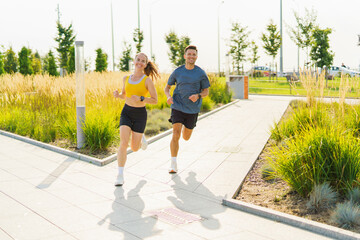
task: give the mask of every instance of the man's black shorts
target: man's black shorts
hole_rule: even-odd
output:
[[[145,107],[132,107],[125,104],[122,111],[120,119],[120,126],[125,125],[130,127],[133,132],[144,133],[145,127],[146,127],[147,117],[147,112]]]
[[[190,114],[179,111],[175,109],[171,109],[171,116],[169,120],[172,124],[178,123],[182,123],[186,128],[191,129],[195,128],[197,121],[198,117],[198,113],[194,114]]]

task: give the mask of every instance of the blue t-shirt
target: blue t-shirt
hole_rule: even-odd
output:
[[[210,88],[210,83],[208,78],[204,70],[197,66],[190,70],[186,69],[184,64],[173,71],[168,80],[168,85],[176,85],[175,89],[173,93],[173,103],[170,107],[182,112],[192,114],[199,113],[201,108],[202,100],[201,98],[195,102],[192,102],[189,98],[191,95],[200,93],[202,89]]]

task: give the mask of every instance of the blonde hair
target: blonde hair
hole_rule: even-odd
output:
[[[141,54],[145,56],[146,58],[147,64],[144,70],[145,74],[150,77],[151,77],[151,79],[155,80],[159,78],[160,78],[160,74],[157,65],[148,59],[147,55],[145,53],[139,52],[141,53],[136,54],[135,58],[136,60],[137,56]]]

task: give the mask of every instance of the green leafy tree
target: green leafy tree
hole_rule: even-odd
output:
[[[31,54],[30,60],[31,58],[31,64],[33,71],[34,74],[40,74],[42,70],[41,58],[38,52],[36,51],[35,53]]]
[[[240,73],[240,69],[242,65],[242,64],[246,59],[246,50],[248,47],[250,43],[249,44],[248,38],[249,32],[247,31],[247,27],[243,27],[238,23],[236,22],[232,23],[232,24],[230,40],[230,48],[229,52],[228,52],[232,59],[232,64],[236,70],[239,75]]]
[[[69,49],[69,56],[67,65],[67,69],[68,73],[74,73],[75,71],[75,48],[73,44]]]
[[[185,48],[189,45],[191,41],[189,37],[187,36],[183,36],[179,38],[175,32],[174,31],[170,31],[166,36],[165,34],[165,40],[169,47],[170,52],[168,54],[170,62],[172,63],[174,67],[176,67],[185,64],[184,54]]]
[[[132,59],[131,55],[132,53],[131,44],[127,44],[124,40],[124,49],[122,53],[122,57],[120,59],[119,67],[120,71],[122,71],[126,72],[130,70],[130,62]]]
[[[10,74],[16,73],[18,68],[18,59],[15,52],[13,50],[11,46],[5,53],[4,66],[5,73],[6,72]]]
[[[317,68],[318,67],[322,68],[324,67],[328,68],[333,62],[334,54],[330,49],[329,39],[329,35],[332,33],[332,29],[328,28],[324,29],[320,29],[319,27],[315,27],[312,34],[313,38],[311,51],[310,52],[310,56],[311,58],[314,62]]]
[[[260,57],[258,54],[258,47],[253,40],[250,45],[251,51],[251,55],[250,59],[249,59],[252,65],[252,70],[254,65],[255,66]],[[252,74],[254,78],[253,70],[252,73]]]
[[[4,74],[5,73],[4,64],[4,57],[2,52],[0,50],[0,75]]]
[[[289,33],[290,37],[296,45],[302,49],[306,49],[306,59],[308,63],[309,51],[310,46],[311,48],[312,42],[312,33],[316,25],[316,13],[313,9],[311,12],[307,9],[304,10],[306,10],[306,14],[304,17],[300,17],[298,13],[294,11],[294,14],[296,21],[297,24],[295,28],[288,26],[289,30]]]
[[[137,53],[141,52],[142,44],[142,43],[144,39],[143,32],[138,28],[137,27],[134,31],[133,36],[133,41],[134,41],[136,45]]]
[[[55,39],[56,42],[58,42],[58,46],[56,49],[59,54],[60,64],[60,68],[66,70],[66,69],[68,65],[68,61],[70,50],[70,48],[73,44],[75,40],[76,35],[74,35],[71,23],[68,27],[61,26],[63,25],[59,22],[57,22],[58,35]]]
[[[267,34],[265,33],[263,33],[261,38],[263,42],[263,49],[264,47],[266,53],[273,58],[273,66],[274,64],[275,58],[281,46],[281,42],[282,42],[280,33],[278,29],[277,30],[277,25],[274,24],[272,19],[267,27]],[[271,75],[272,74],[268,75],[271,76]]]
[[[97,48],[99,49],[96,49],[96,54],[97,54],[95,62],[96,67],[95,71],[98,72],[102,72],[107,70],[107,64],[108,66],[107,59],[107,54],[103,52],[101,48]]]
[[[57,71],[57,67],[55,58],[51,50],[50,50],[46,57],[47,61],[46,59],[47,67],[46,67],[47,69],[47,73],[48,71],[49,75],[54,76],[59,76],[59,72]]]
[[[19,58],[19,72],[24,75],[29,75],[33,74],[33,70],[32,68],[30,56],[31,56],[31,50],[25,47],[22,47],[22,48],[18,54]]]

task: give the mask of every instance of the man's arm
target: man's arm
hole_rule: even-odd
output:
[[[202,89],[200,93],[191,95],[189,98],[192,102],[195,102],[201,98],[203,98],[209,95],[209,88],[204,88],[206,89]]]
[[[165,87],[164,91],[167,98],[167,104],[173,104],[173,99],[170,94],[171,85],[168,85],[168,83]]]

